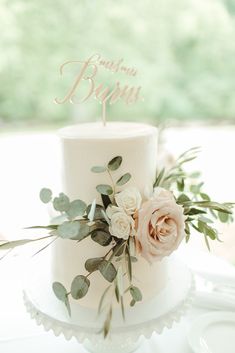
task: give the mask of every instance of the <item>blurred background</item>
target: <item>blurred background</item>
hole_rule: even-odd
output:
[[[235,2],[231,0],[167,0],[127,1],[61,0],[54,1],[0,0],[0,29],[1,33],[0,46],[0,125],[1,129],[31,128],[46,127],[67,123],[99,114],[98,104],[83,106],[81,112],[69,104],[58,106],[52,103],[55,96],[62,96],[70,83],[65,76],[62,81],[59,75],[59,66],[66,61],[84,59],[97,52],[110,60],[124,58],[125,63],[137,67],[139,72],[138,79],[142,86],[146,102],[130,110],[120,103],[108,112],[110,119],[146,119],[157,123],[169,121],[178,124],[196,122],[213,124],[228,123],[233,124],[235,120],[235,82],[234,78],[235,66]]]
[[[142,86],[145,101],[128,107],[121,102],[108,109],[108,120],[138,120],[164,127],[160,147],[164,156],[171,159],[192,146],[202,146],[202,153],[192,165],[192,169],[201,169],[206,190],[218,201],[235,201],[235,172],[233,164],[235,145],[235,10],[235,0],[159,0],[129,1],[59,0],[55,1],[43,0],[1,0],[0,5],[0,208],[0,232],[2,238],[28,237],[23,227],[45,222],[47,218],[46,209],[39,203],[38,192],[44,186],[51,187],[56,193],[60,188],[60,151],[55,131],[58,127],[82,121],[100,119],[102,107],[93,99],[81,105],[56,105],[53,101],[55,97],[63,97],[71,83],[71,78],[65,75],[61,78],[59,74],[59,66],[67,60],[82,60],[97,52],[107,59],[116,60],[123,58],[125,64],[138,68],[138,81]],[[212,251],[235,264],[235,225],[221,226],[221,237],[224,243],[212,245]],[[196,237],[191,246],[204,247],[203,240]]]

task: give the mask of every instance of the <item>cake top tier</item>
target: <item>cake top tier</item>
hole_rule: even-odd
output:
[[[64,139],[114,139],[132,138],[140,136],[145,136],[156,135],[157,131],[156,127],[146,124],[139,123],[133,122],[108,122],[105,127],[101,122],[91,122],[87,123],[83,123],[66,127],[59,130],[59,136]]]

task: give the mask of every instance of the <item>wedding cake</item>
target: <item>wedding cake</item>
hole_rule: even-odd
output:
[[[95,165],[105,165],[116,156],[122,156],[123,161],[119,169],[113,172],[113,178],[117,179],[127,171],[133,176],[128,183],[128,189],[132,187],[138,189],[143,200],[151,193],[156,175],[157,151],[157,128],[146,124],[125,122],[110,122],[105,126],[98,122],[80,124],[64,128],[59,131],[62,147],[62,161],[63,191],[71,200],[80,199],[90,205],[95,199],[97,204],[102,204],[101,196],[96,189],[96,185],[110,183],[108,174],[92,173],[91,169]],[[62,282],[68,289],[74,277],[78,274],[85,273],[84,265],[87,259],[105,256],[106,249],[95,242],[88,236],[87,238],[78,243],[68,239],[57,239],[52,248],[52,281]],[[147,300],[164,288],[167,278],[167,259],[151,263],[143,257],[138,256],[138,261],[133,263],[133,282],[141,289],[143,300]],[[92,279],[88,293],[77,302],[88,307],[97,307],[99,299],[107,286],[107,282],[97,270],[92,275]],[[130,295],[125,297],[125,301],[131,300]],[[127,186],[123,185],[118,191],[124,190]]]

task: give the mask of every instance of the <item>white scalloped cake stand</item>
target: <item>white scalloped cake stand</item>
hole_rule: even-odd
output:
[[[133,352],[140,344],[143,337],[150,338],[153,332],[160,334],[165,327],[171,328],[174,322],[179,321],[180,318],[191,304],[194,291],[194,283],[192,273],[182,264],[175,260],[169,260],[168,280],[167,285],[163,291],[150,300],[138,304],[131,308],[127,308],[126,313],[126,320],[124,323],[119,308],[114,310],[110,337],[104,340],[102,334],[98,333],[104,321],[104,317],[97,318],[97,314],[96,310],[83,307],[76,302],[71,304],[72,315],[71,319],[67,314],[64,304],[56,299],[51,289],[51,283],[50,276],[44,271],[38,274],[35,267],[31,267],[31,275],[27,277],[24,288],[24,299],[27,310],[40,326],[42,324],[46,331],[52,330],[56,336],[62,334],[68,340],[74,337],[87,348],[90,352],[97,353],[111,353],[123,352],[121,353]]]

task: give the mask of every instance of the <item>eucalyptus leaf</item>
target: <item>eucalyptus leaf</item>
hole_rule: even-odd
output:
[[[94,258],[88,259],[85,263],[85,268],[89,273],[92,272],[93,272],[99,269],[99,266],[102,261],[103,261],[103,257],[97,257],[99,258]]]
[[[73,238],[77,236],[79,232],[80,225],[78,221],[67,221],[58,226],[58,227],[57,231],[59,236],[64,239],[69,239]]]
[[[45,204],[50,202],[52,198],[52,192],[51,190],[47,188],[43,188],[40,192],[39,197],[40,195],[40,199],[44,204],[45,202]]]
[[[102,173],[106,171],[106,167],[102,166],[93,166],[91,169],[92,172],[97,173]]]
[[[142,294],[139,288],[135,286],[131,286],[130,289],[130,293],[133,299],[137,302],[142,300]]]
[[[120,177],[116,183],[117,186],[121,186],[125,184],[131,179],[131,174],[129,173],[124,174],[122,177]]]
[[[73,219],[79,216],[83,216],[85,212],[87,206],[85,202],[81,200],[77,199],[79,200],[75,200],[70,203],[69,208],[66,212],[70,219]]]
[[[120,156],[116,156],[118,157],[114,157],[108,164],[108,169],[112,171],[113,171],[117,170],[120,166],[122,162],[122,157]]]
[[[73,280],[71,286],[71,294],[73,298],[77,300],[82,298],[87,294],[90,284],[90,282],[88,278],[82,275],[77,275]]]
[[[96,220],[100,220],[104,218],[102,212],[103,209],[104,211],[104,207],[101,205],[97,204],[95,205],[94,218],[92,219]],[[89,215],[91,211],[92,205],[93,204],[90,204],[87,206],[86,213],[88,216],[89,219]]]
[[[70,206],[70,202],[68,196],[67,197],[64,193],[60,193],[59,196],[60,197],[55,197],[53,201],[53,205],[55,210],[57,211],[64,212],[68,211]]]
[[[85,223],[79,222],[78,220],[79,226],[79,228],[78,233],[73,237],[69,239],[74,240],[80,241],[87,237],[90,233],[91,232],[91,228]]]
[[[111,243],[112,239],[112,236],[108,233],[102,230],[93,230],[91,234],[91,239],[99,244],[103,246],[107,246]]]
[[[114,246],[113,251],[114,256],[121,256],[123,254],[124,248],[124,241],[120,240],[122,241],[120,241]]]
[[[117,274],[117,272],[113,264],[110,262],[106,260],[104,260],[100,263],[99,267],[99,270],[102,275],[107,281],[112,282],[113,282]]]
[[[109,195],[113,194],[113,190],[111,186],[106,184],[101,184],[96,186],[96,190],[101,194],[105,195]]]
[[[66,300],[67,295],[67,291],[65,287],[59,282],[53,282],[52,288],[54,293],[58,300],[59,299],[61,301],[65,302]]]

